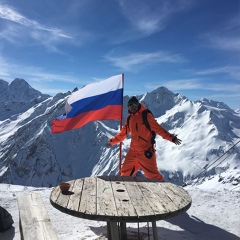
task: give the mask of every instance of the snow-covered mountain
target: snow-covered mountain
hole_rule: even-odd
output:
[[[65,102],[70,92],[64,94],[60,93],[52,97],[43,94],[32,88],[22,79],[16,79],[10,84],[0,79],[0,107],[1,111],[0,124],[0,182],[41,187],[56,186],[59,182],[94,175],[110,175],[118,173],[119,163],[119,146],[107,147],[107,140],[119,131],[119,121],[98,121],[90,123],[79,129],[58,134],[51,134],[51,121],[64,113]],[[204,99],[194,102],[179,94],[175,94],[162,86],[153,91],[136,97],[147,107],[152,111],[157,121],[170,132],[177,134],[182,141],[182,145],[177,146],[157,136],[156,141],[157,157],[159,170],[164,174],[166,180],[179,184],[198,177],[198,182],[216,176],[221,184],[228,181],[235,185],[240,183],[240,144],[235,144],[240,141],[240,113],[233,110],[223,103]],[[130,142],[130,137],[124,141],[122,146],[123,158],[127,152]],[[127,102],[130,96],[124,96],[123,121],[127,116]]]
[[[11,117],[16,114],[24,112],[36,104],[44,100],[50,96],[46,94],[43,94],[33,88],[23,79],[15,78],[10,84],[4,80],[0,79],[0,108],[1,110],[0,121]]]

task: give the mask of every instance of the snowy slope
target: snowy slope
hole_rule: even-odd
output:
[[[117,133],[119,129],[119,121],[98,121],[90,123],[79,129],[58,134],[51,134],[51,120],[61,115],[64,111],[65,102],[70,92],[64,94],[60,93],[53,97],[48,97],[34,93],[16,103],[10,100],[8,95],[1,99],[1,110],[5,103],[9,108],[4,112],[5,116],[0,122],[0,182],[40,187],[49,187],[57,185],[59,182],[94,175],[109,175],[118,173],[119,155],[119,145],[108,149],[107,144],[108,139]],[[214,176],[219,180],[219,184],[230,182],[237,185],[240,181],[240,172],[239,168],[240,156],[239,144],[234,147],[215,164],[212,163],[240,140],[240,114],[234,111],[224,104],[204,99],[194,102],[179,94],[174,94],[163,86],[153,91],[137,97],[146,107],[150,108],[158,122],[169,131],[178,135],[183,141],[182,145],[177,146],[159,137],[156,138],[157,157],[159,170],[164,174],[166,180],[179,184],[190,180],[199,175],[202,170],[206,169],[204,179]],[[126,107],[129,96],[124,96],[123,120],[128,116]],[[122,148],[124,157],[128,149],[130,139],[125,139]],[[28,93],[29,86],[25,84],[19,84],[21,91]],[[15,108],[23,102],[22,108]],[[18,95],[18,89],[14,88],[15,94]],[[226,157],[223,163],[218,163]]]

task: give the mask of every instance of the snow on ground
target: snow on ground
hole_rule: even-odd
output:
[[[178,216],[157,222],[158,235],[160,240],[240,240],[240,186],[235,186],[228,184],[217,184],[216,180],[212,179],[200,185],[190,186],[185,187],[192,197],[192,205],[188,211]],[[20,240],[18,208],[16,196],[32,191],[36,191],[40,192],[53,225],[60,240],[95,240],[106,239],[106,235],[107,231],[105,222],[93,221],[77,218],[63,213],[52,207],[49,201],[49,198],[52,188],[37,188],[13,185],[5,184],[0,184],[0,205],[9,211],[13,217],[14,221],[13,227],[4,233],[0,233],[0,240]],[[140,223],[140,237],[138,238],[138,227],[136,223],[127,223],[127,229],[130,240],[140,239],[147,240],[148,225],[145,223]]]

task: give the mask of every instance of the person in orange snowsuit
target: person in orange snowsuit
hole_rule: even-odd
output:
[[[121,176],[134,176],[141,167],[146,177],[159,180],[164,182],[164,178],[159,172],[157,166],[155,150],[154,145],[151,141],[152,135],[150,131],[143,122],[142,113],[146,108],[146,107],[139,103],[136,97],[133,96],[128,102],[128,111],[131,116],[129,120],[126,120],[123,127],[118,134],[109,140],[108,145],[112,146],[123,141],[126,138],[127,134],[131,134],[131,141],[130,148],[126,155],[125,159],[120,171]],[[148,113],[147,118],[151,131],[153,131],[164,139],[174,143],[177,145],[181,144],[181,140],[177,138],[177,136],[166,131],[162,126],[158,124],[154,117]]]

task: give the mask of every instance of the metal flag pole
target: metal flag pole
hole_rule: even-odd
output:
[[[122,142],[120,142],[120,147],[119,145],[120,149],[120,152],[119,159],[120,157],[119,162],[119,175],[121,175],[122,158]],[[122,103],[122,109],[120,123],[120,131],[122,128],[122,124],[123,110],[123,101]],[[123,91],[124,89],[124,73],[122,73],[122,81]],[[123,95],[122,97],[122,102],[123,100]]]

